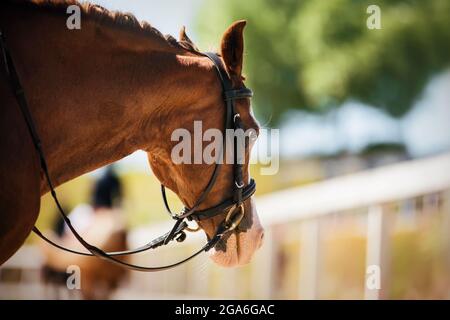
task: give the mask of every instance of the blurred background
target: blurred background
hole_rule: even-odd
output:
[[[235,20],[246,19],[244,64],[247,83],[256,93],[252,105],[262,127],[280,129],[279,153],[280,159],[279,172],[274,175],[260,175],[265,163],[251,164],[251,171],[257,182],[256,204],[266,231],[265,244],[250,265],[232,269],[218,268],[204,255],[181,268],[156,274],[131,273],[106,297],[119,299],[140,298],[371,299],[450,299],[450,2],[446,0],[416,1],[412,0],[366,1],[339,0],[325,1],[301,0],[237,0],[92,1],[108,9],[130,12],[139,19],[147,21],[163,33],[176,36],[184,24],[190,37],[202,51],[218,49],[223,32]],[[136,247],[167,231],[171,222],[165,214],[158,181],[151,173],[144,153],[137,152],[115,164],[115,169],[122,184],[121,210],[128,235],[128,247]],[[0,298],[56,298],[43,281],[41,267],[45,260],[37,237],[31,236],[24,247],[0,269]],[[65,184],[56,190],[68,211],[90,201],[95,183],[105,172],[104,167]],[[189,254],[203,243],[205,237],[197,234],[181,244],[133,257],[133,262],[158,265],[172,262]],[[56,209],[49,195],[43,197],[38,227],[51,230],[56,222]],[[366,22],[371,15],[366,9],[374,4],[380,7],[381,29],[368,29]],[[380,290],[367,287],[373,265],[379,266]],[[57,298],[81,298],[63,290]],[[169,200],[181,206],[174,195],[170,193]]]

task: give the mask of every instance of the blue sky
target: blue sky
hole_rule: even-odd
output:
[[[351,101],[345,104],[340,108],[324,116],[318,116],[300,112],[294,112],[289,115],[289,121],[280,129],[280,150],[282,155],[292,157],[305,157],[313,154],[330,153],[343,149],[353,152],[363,149],[368,143],[385,142],[404,142],[412,155],[418,157],[450,150],[450,70],[433,78],[428,85],[410,113],[400,120],[392,119],[378,109]],[[130,12],[135,15],[138,19],[147,21],[163,33],[177,37],[181,26],[186,26],[190,37],[195,41],[196,37],[194,23],[196,12],[203,0],[167,0],[163,1],[145,0],[122,1],[118,0],[96,0],[90,1],[109,9]],[[127,158],[124,163],[128,165],[147,166],[146,159],[144,153],[138,153]]]
[[[286,156],[302,156],[319,153],[332,153],[344,149],[354,153],[363,149],[367,144],[383,142],[404,143],[413,157],[420,157],[450,150],[450,70],[434,77],[428,84],[421,96],[408,114],[401,119],[394,119],[380,110],[370,106],[363,105],[355,101],[349,102],[341,106],[338,110],[334,110],[324,116],[313,115],[302,112],[295,112],[289,115],[289,119],[281,131],[281,152]]]

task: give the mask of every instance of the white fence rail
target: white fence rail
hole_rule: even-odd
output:
[[[445,154],[437,157],[406,162],[331,179],[308,186],[295,188],[274,193],[258,198],[257,204],[260,217],[265,224],[278,224],[334,212],[361,207],[366,207],[376,204],[414,197],[444,190],[450,187],[450,154]]]

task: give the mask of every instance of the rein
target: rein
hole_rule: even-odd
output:
[[[25,93],[22,86],[10,52],[8,48],[3,34],[0,29],[0,47],[7,77],[26,124],[39,158],[41,168],[44,173],[51,195],[65,223],[79,242],[89,252],[83,252],[64,247],[54,242],[47,237],[34,225],[33,232],[49,244],[57,248],[70,253],[86,256],[95,256],[126,268],[137,271],[152,272],[166,270],[180,265],[190,260],[203,252],[207,252],[212,248],[227,234],[232,231],[238,226],[245,214],[244,202],[252,196],[256,189],[256,183],[252,178],[246,186],[243,180],[243,165],[238,163],[236,137],[234,142],[233,187],[233,197],[225,200],[217,205],[203,210],[197,210],[212,189],[217,179],[221,166],[218,160],[207,185],[195,203],[191,208],[186,207],[178,214],[173,213],[170,209],[167,199],[164,185],[160,185],[163,200],[168,213],[176,222],[169,232],[136,249],[123,251],[107,252],[87,242],[76,230],[61,206],[49,175],[47,163],[42,149],[42,145],[31,115]],[[185,220],[193,220],[198,221],[211,218],[227,211],[225,219],[219,224],[213,237],[200,249],[188,257],[176,263],[155,267],[141,266],[125,262],[115,257],[130,255],[142,252],[165,245],[174,240],[181,242],[187,237],[185,231],[193,232],[198,230],[191,230]],[[214,53],[203,53],[212,61],[222,86],[223,96],[226,107],[225,125],[223,129],[243,129],[242,121],[235,108],[235,99],[252,98],[252,92],[249,88],[233,89],[231,80],[226,71],[220,57]],[[218,159],[222,157],[226,145],[224,136],[224,141]]]

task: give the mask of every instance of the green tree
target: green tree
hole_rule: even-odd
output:
[[[393,116],[400,117],[408,111],[432,75],[448,67],[450,62],[450,0],[382,0],[378,1],[332,0],[217,0],[205,1],[197,19],[201,47],[217,44],[218,37],[233,20],[246,19],[248,23],[245,33],[246,47],[245,70],[249,84],[254,89],[256,112],[264,119],[272,119],[274,124],[286,110],[296,108],[320,112],[339,105],[349,99],[354,99],[383,109]],[[381,10],[381,29],[368,30],[366,22],[370,15],[366,11],[370,4],[377,4]]]

